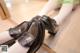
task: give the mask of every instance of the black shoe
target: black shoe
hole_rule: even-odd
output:
[[[31,24],[31,22],[23,21],[25,22],[23,22],[17,26],[13,28],[11,28],[9,29],[9,33],[10,35],[13,39],[1,44],[2,45],[8,45],[9,47],[13,45],[14,44],[16,39],[17,39],[21,36],[22,32],[23,34],[26,30],[27,32]]]
[[[20,38],[19,37],[18,41],[22,46],[26,48],[29,47],[29,49],[27,53],[36,53],[43,43],[44,38],[45,36],[44,37],[45,33],[44,35],[45,31],[45,30],[42,23],[39,21],[37,22],[33,22],[30,27],[28,31],[22,34]]]
[[[57,33],[57,29],[58,25],[57,25],[55,20],[50,18],[50,17],[43,15],[41,20],[42,20],[45,26],[45,29],[47,29],[49,34],[53,35],[53,36]]]
[[[15,39],[16,39],[20,37],[20,33],[21,34],[29,29],[31,23],[26,21],[23,22],[17,26],[13,28],[10,28],[9,31],[10,36],[14,38]]]
[[[42,21],[43,25],[44,23],[45,29],[47,29],[49,34],[54,36],[57,32],[58,28],[58,25],[57,25],[55,20],[50,18],[51,17],[49,17],[45,15],[41,16],[37,15],[38,16],[33,17],[32,22],[39,21],[39,20]]]

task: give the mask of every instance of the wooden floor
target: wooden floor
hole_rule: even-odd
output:
[[[60,30],[55,37],[56,38],[49,38],[47,42],[47,46],[48,45],[56,51],[56,53],[80,53],[80,7],[79,7],[67,18],[69,18],[64,25],[65,26],[62,26]],[[22,1],[24,2],[20,2],[16,3],[18,2],[13,3],[13,5],[11,9],[10,8],[11,16],[12,16],[11,19],[13,19],[15,22],[19,24],[20,23],[25,20],[29,20],[36,15],[37,15],[46,2],[47,1],[30,1],[29,3]],[[15,24],[8,20],[1,20],[0,18],[0,30],[1,32],[6,30],[11,27],[15,26],[17,24]],[[48,35],[47,32],[46,35]],[[13,0],[15,1],[17,0]]]

